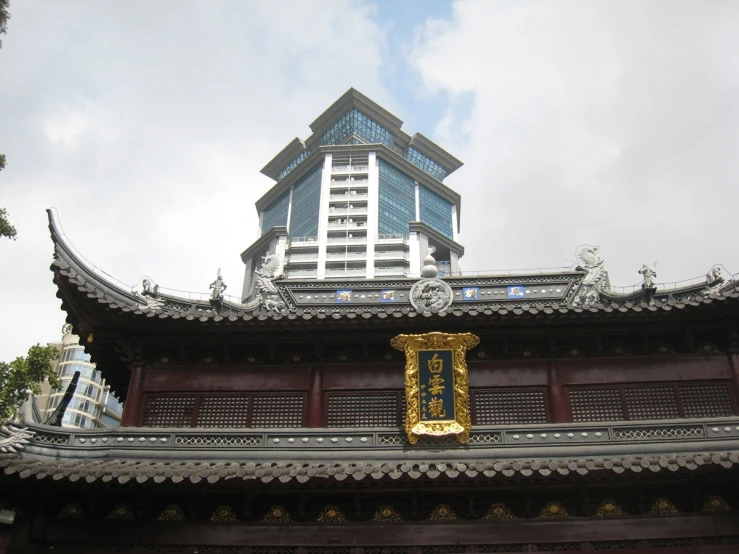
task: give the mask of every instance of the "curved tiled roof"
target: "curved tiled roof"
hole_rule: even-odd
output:
[[[452,437],[425,437],[410,449],[399,428],[332,429],[328,428],[262,429],[122,428],[98,429],[65,429],[36,424],[22,429],[4,429],[5,441],[22,442],[15,453],[0,454],[0,466],[5,477],[78,481],[129,482],[214,482],[232,479],[305,483],[313,478],[336,482],[345,480],[450,479],[553,477],[562,476],[634,474],[706,469],[728,470],[739,463],[739,418],[724,418],[708,420],[691,420],[490,426],[474,426],[469,443],[461,445]]]
[[[497,475],[508,477],[518,476],[583,475],[596,472],[610,474],[694,470],[701,466],[729,469],[739,463],[739,455],[735,452],[710,452],[698,454],[583,458],[548,460],[498,460],[490,458],[449,462],[433,458],[420,461],[385,461],[305,462],[299,461],[243,462],[169,461],[134,460],[44,460],[31,458],[15,459],[0,459],[0,466],[6,476],[13,476],[23,479],[27,478],[92,482],[96,481],[126,483],[130,481],[161,483],[167,481],[175,483],[186,481],[193,483],[204,481],[211,483],[229,479],[256,480],[266,483],[276,480],[283,483],[294,481],[304,483],[312,479],[345,480],[394,480],[405,477],[415,480],[422,479],[491,478]]]
[[[147,318],[238,324],[242,322],[355,319],[381,320],[390,318],[405,319],[417,318],[434,320],[474,316],[498,320],[530,315],[539,318],[586,317],[592,314],[614,314],[665,313],[677,310],[692,310],[711,304],[739,299],[739,283],[731,281],[705,295],[710,284],[703,284],[671,290],[658,290],[651,302],[647,302],[641,290],[627,295],[604,292],[598,302],[588,306],[578,306],[573,301],[581,284],[584,272],[576,271],[537,275],[517,275],[501,277],[451,277],[445,279],[457,296],[448,308],[437,313],[415,311],[408,301],[408,294],[416,279],[349,281],[304,281],[288,280],[278,281],[277,285],[287,310],[281,312],[272,312],[263,307],[249,309],[246,305],[227,301],[216,307],[208,303],[160,293],[155,298],[146,297],[121,287],[95,273],[74,251],[63,237],[49,209],[50,228],[55,247],[55,255],[52,268],[59,291],[58,296],[64,301],[72,294],[107,310]],[[511,299],[497,296],[498,290],[510,285],[520,285],[534,290],[529,299]],[[334,298],[336,290],[351,289],[370,298],[363,300],[359,299],[350,304],[337,304]],[[395,303],[385,303],[371,299],[383,289],[391,288],[406,300]],[[473,302],[460,299],[464,288],[478,287],[484,296]]]

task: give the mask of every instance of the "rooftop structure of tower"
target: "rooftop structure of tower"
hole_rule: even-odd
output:
[[[312,133],[306,140],[295,138],[262,169],[262,173],[275,180],[275,185],[256,202],[261,237],[241,254],[245,265],[244,300],[254,294],[253,273],[265,256],[277,256],[287,279],[319,279],[419,277],[423,259],[432,246],[442,276],[457,273],[464,249],[458,242],[461,196],[442,182],[462,165],[460,161],[420,133],[409,135],[400,128],[404,122],[353,88],[345,93],[310,125]]]

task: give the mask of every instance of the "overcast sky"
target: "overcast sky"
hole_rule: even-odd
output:
[[[126,2],[10,0],[11,17],[0,54],[0,151],[8,156],[8,168],[0,173],[0,206],[8,209],[19,240],[0,240],[0,361],[23,354],[32,343],[59,340],[64,318],[49,269],[53,252],[44,209],[56,206],[70,241],[94,264],[131,286],[146,274],[166,288],[205,292],[220,266],[232,293],[240,291],[244,271],[238,254],[258,237],[254,201],[272,185],[259,169],[295,136],[308,137],[309,123],[352,85],[404,120],[407,133],[422,131],[466,164],[445,182],[462,194],[463,270],[484,270],[568,265],[580,243],[599,244],[614,285],[638,283],[640,264],[657,262],[658,282],[692,279],[721,262],[729,273],[739,272],[737,207],[739,191],[739,1],[727,1],[499,2],[491,0],[265,1],[130,1]]]

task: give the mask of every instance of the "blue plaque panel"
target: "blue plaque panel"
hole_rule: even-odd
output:
[[[352,303],[352,290],[337,290],[336,295],[336,303]]]
[[[382,303],[389,302],[398,302],[398,297],[396,290],[382,290],[380,298]]]
[[[519,285],[507,286],[508,294],[508,298],[525,298],[525,291],[523,286]]]
[[[419,350],[419,369],[420,421],[425,422],[455,420],[453,355],[451,350]]]
[[[463,300],[468,301],[475,300],[479,300],[480,296],[479,287],[463,287]]]

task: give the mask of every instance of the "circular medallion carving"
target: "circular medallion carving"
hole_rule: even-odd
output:
[[[453,293],[451,287],[445,282],[439,279],[432,278],[430,279],[424,279],[415,283],[411,289],[410,294],[410,301],[413,307],[419,312],[426,312],[437,313],[447,308],[451,305],[453,298]]]

